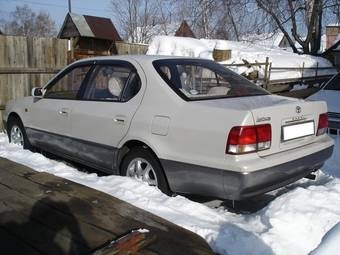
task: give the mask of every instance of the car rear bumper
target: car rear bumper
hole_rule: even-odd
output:
[[[184,163],[167,160],[161,160],[166,176],[167,176],[170,188],[174,192],[195,194],[199,195],[216,197],[224,199],[240,200],[249,197],[268,192],[296,181],[306,176],[310,173],[320,168],[324,163],[332,154],[334,145],[304,157],[275,166],[251,172],[240,172],[224,170]]]

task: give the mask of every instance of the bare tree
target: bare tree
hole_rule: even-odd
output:
[[[320,48],[322,31],[322,20],[324,11],[329,8],[338,8],[340,4],[339,0],[288,0],[282,1],[260,0],[256,0],[258,6],[268,14],[285,36],[294,52],[299,52],[295,45],[295,41],[301,45],[304,53],[316,54]],[[289,32],[288,28],[292,28]]]
[[[15,11],[11,12],[11,19],[4,23],[4,32],[10,35],[33,36],[39,36],[46,37],[55,36],[57,33],[55,22],[51,19],[48,13],[41,11],[38,14],[28,7],[28,4],[23,6],[17,6]]]
[[[119,24],[125,38],[131,42],[136,43],[144,42],[148,41],[150,27],[152,27],[158,22],[159,16],[159,5],[158,1],[154,0],[127,0],[123,1],[117,0],[111,0],[111,4],[114,15]]]

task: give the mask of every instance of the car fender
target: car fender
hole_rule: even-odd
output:
[[[32,97],[25,97],[21,99],[12,100],[7,103],[5,113],[3,117],[4,120],[7,121],[9,116],[13,113],[17,114],[20,118],[24,126],[28,126],[27,125],[29,121],[29,112],[30,106],[36,101],[34,100],[39,100],[39,99]]]

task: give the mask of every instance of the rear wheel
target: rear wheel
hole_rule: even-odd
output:
[[[128,177],[135,178],[147,183],[151,186],[156,186],[164,193],[168,195],[172,195],[170,190],[165,176],[162,168],[156,157],[152,153],[146,149],[142,147],[136,147],[131,150],[126,156],[123,160],[121,170],[121,174]]]
[[[33,147],[28,140],[25,130],[22,123],[20,119],[16,117],[13,117],[9,119],[8,123],[8,127],[7,131],[8,131],[9,142],[15,144],[22,146],[25,149],[33,150]]]

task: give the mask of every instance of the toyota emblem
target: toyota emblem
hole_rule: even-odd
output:
[[[302,107],[298,106],[296,108],[296,113],[301,113],[301,108]]]

